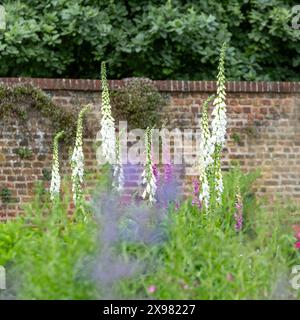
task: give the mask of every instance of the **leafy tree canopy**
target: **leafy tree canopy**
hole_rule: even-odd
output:
[[[0,31],[0,76],[67,77],[98,78],[100,61],[107,60],[110,78],[118,78],[140,76],[156,79],[211,79],[215,77],[215,69],[221,44],[224,40],[229,41],[227,56],[227,76],[232,79],[259,80],[300,80],[300,30],[296,30],[291,27],[293,17],[292,8],[295,4],[295,0],[124,0],[7,0],[2,2],[7,12],[6,18],[7,24],[6,30]]]

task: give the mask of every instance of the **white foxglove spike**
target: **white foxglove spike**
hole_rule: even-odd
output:
[[[208,114],[208,108],[209,102],[214,98],[211,95],[204,103],[203,105],[201,123],[201,133],[200,148],[199,163],[200,169],[199,167],[200,175],[199,179],[200,181],[200,194],[199,198],[201,202],[203,202],[206,208],[209,208],[210,190],[207,174],[208,168],[213,162],[214,145],[212,142],[211,135],[209,127]]]
[[[84,165],[83,142],[82,136],[83,128],[83,118],[85,114],[89,108],[89,104],[80,111],[77,122],[77,127],[75,145],[71,158],[71,164],[72,172],[71,179],[72,177],[72,182],[73,200],[75,205],[79,203],[82,199],[82,187],[84,172]]]
[[[114,177],[113,182],[113,188],[120,192],[124,187],[124,172],[122,162],[121,146],[120,141],[120,135],[119,135],[116,140],[116,162],[114,166],[113,167],[113,175]]]
[[[224,44],[221,49],[219,65],[218,69],[219,71],[217,77],[217,95],[213,103],[214,108],[212,113],[213,117],[212,124],[212,143],[222,146],[224,145],[225,139],[227,119],[226,114],[226,107],[225,98],[226,94],[225,89],[225,71],[224,67],[225,57],[226,44]]]
[[[101,110],[102,114],[101,123],[101,131],[100,129],[102,140],[102,152],[104,157],[107,162],[111,164],[115,164],[116,158],[116,149],[115,126],[115,121],[112,115],[111,110],[109,93],[108,86],[106,71],[106,67],[105,62],[102,62],[101,67],[101,72],[102,94],[102,105]]]
[[[218,203],[221,203],[221,198],[223,191],[223,181],[221,169],[221,160],[220,153],[225,142],[226,128],[227,123],[225,98],[226,94],[225,89],[225,67],[224,69],[226,47],[226,43],[224,43],[221,49],[219,64],[218,68],[217,83],[217,96],[214,101],[214,109],[212,113],[213,117],[212,124],[212,142],[215,147],[215,161],[214,165],[215,181],[216,198]]]
[[[152,146],[152,129],[147,128],[145,134],[145,141],[146,157],[146,161],[143,173],[142,174],[142,182],[145,186],[144,193],[143,191],[142,197],[144,200],[147,196],[149,201],[152,204],[156,202],[155,196],[156,194],[157,186],[157,182],[155,174],[153,170],[154,165],[153,167],[151,152]]]
[[[58,147],[58,143],[59,139],[63,136],[64,132],[63,130],[55,135],[53,143],[53,156],[52,173],[50,187],[50,197],[52,201],[56,198],[59,197],[61,180],[59,170],[59,160]]]

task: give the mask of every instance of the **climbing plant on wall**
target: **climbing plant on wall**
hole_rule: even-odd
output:
[[[42,116],[49,119],[54,132],[65,130],[65,141],[69,141],[74,137],[76,130],[76,113],[72,112],[72,110],[66,109],[54,103],[49,96],[39,89],[30,85],[18,85],[10,87],[2,85],[0,85],[0,119],[5,121],[12,117],[16,117],[25,124],[26,124],[29,117],[29,112],[35,110],[41,113]]]

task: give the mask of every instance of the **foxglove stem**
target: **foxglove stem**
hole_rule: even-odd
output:
[[[71,155],[71,160],[72,176],[71,174],[72,182],[73,200],[75,205],[82,203],[82,188],[81,186],[83,182],[84,169],[84,165],[83,142],[82,138],[83,128],[83,118],[85,114],[91,106],[87,105],[80,111],[77,122],[77,127],[75,145],[72,156]]]
[[[214,167],[215,181],[214,181],[216,193],[216,199],[218,204],[222,203],[221,202],[221,198],[223,191],[223,181],[221,169],[221,151],[225,142],[226,126],[227,123],[225,97],[226,96],[225,87],[225,68],[224,68],[226,48],[226,43],[224,43],[221,49],[219,63],[218,67],[217,82],[217,95],[213,103],[214,107],[212,114],[214,118],[213,117],[212,124],[212,130],[211,143],[214,144],[214,151],[215,155],[214,160]]]
[[[201,121],[201,135],[199,165],[199,178],[201,186],[201,190],[199,196],[199,200],[204,203],[205,207],[207,208],[209,207],[210,193],[210,187],[208,181],[208,167],[212,164],[213,160],[212,155],[214,151],[214,145],[212,142],[211,135],[209,127],[208,114],[208,110],[209,102],[214,98],[211,95],[204,103],[203,105]]]
[[[100,129],[102,140],[102,152],[104,157],[107,162],[111,164],[115,164],[116,158],[116,149],[115,126],[115,121],[112,115],[111,110],[110,100],[109,93],[105,62],[102,62],[101,67],[101,72],[102,94],[102,105],[101,110],[102,114],[101,123],[101,131]]]
[[[223,178],[221,168],[221,161],[220,157],[221,153],[221,147],[220,145],[216,145],[215,149],[214,166],[214,181],[215,195],[217,203],[218,204],[220,205],[222,200],[223,188],[224,190],[223,183]]]
[[[213,164],[213,160],[212,156],[214,152],[214,143],[212,143],[212,135],[209,128],[208,111],[209,104],[214,97],[214,95],[212,95],[204,102],[202,110],[201,125],[201,140],[200,145],[201,155],[203,159],[203,164],[204,168],[207,168],[212,162]]]
[[[152,145],[152,141],[151,144],[151,154],[152,170],[153,174],[155,178],[157,187],[158,187],[159,181],[159,170],[157,164],[155,162],[155,157],[154,150]],[[152,131],[151,134],[152,136]]]
[[[56,134],[53,141],[53,157],[52,172],[50,188],[50,197],[52,201],[58,198],[59,197],[61,180],[59,170],[59,162],[58,143],[59,139],[63,136],[64,132],[65,131],[61,131]]]
[[[236,211],[234,215],[234,218],[236,222],[235,225],[235,230],[238,232],[242,230],[243,224],[243,207],[242,198],[240,193],[240,189],[238,185],[237,187],[236,194],[236,201],[235,205]]]
[[[142,198],[144,199],[148,197],[149,202],[152,204],[156,202],[155,195],[156,195],[157,185],[157,181],[155,175],[153,171],[153,166],[151,153],[152,147],[151,149],[152,143],[152,129],[148,128],[147,127],[145,134],[145,142],[146,156],[146,160],[144,170],[142,174],[142,182],[145,186],[144,193],[143,191]]]
[[[113,164],[113,172],[114,178],[113,185],[114,189],[118,191],[119,193],[124,187],[124,171],[122,161],[121,150],[120,135],[116,137],[116,162],[114,166]]]
[[[203,203],[206,209],[209,209],[210,203],[210,188],[207,175],[207,170],[204,170],[201,174],[200,178],[201,190],[199,197],[200,202]]]

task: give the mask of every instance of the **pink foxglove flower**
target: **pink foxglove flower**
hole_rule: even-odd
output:
[[[200,185],[199,181],[195,179],[193,181],[193,198],[192,203],[193,207],[195,205],[199,208],[201,208],[201,203],[199,199]]]
[[[295,248],[298,249],[300,249],[300,241],[297,241],[295,244]]]
[[[151,294],[155,292],[156,290],[156,286],[154,285],[150,285],[147,290],[149,294],[150,293]]]

